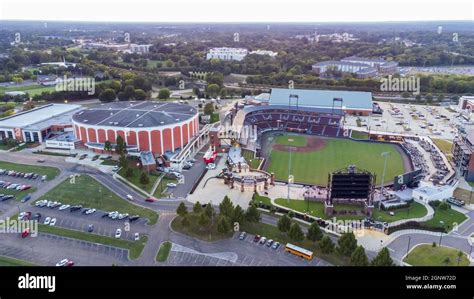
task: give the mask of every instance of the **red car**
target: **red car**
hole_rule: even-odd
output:
[[[260,235],[257,235],[253,238],[255,239],[252,241],[257,242],[261,239],[261,236]]]
[[[24,238],[28,237],[30,233],[29,229],[25,229],[22,233],[21,235],[23,239]]]
[[[144,200],[147,202],[155,202],[155,199],[153,198],[149,198],[151,197],[147,198]]]

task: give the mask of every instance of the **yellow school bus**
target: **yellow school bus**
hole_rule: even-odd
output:
[[[285,247],[285,250],[290,253],[295,254],[293,255],[299,256],[308,260],[312,260],[313,256],[313,252],[289,243],[287,243]]]

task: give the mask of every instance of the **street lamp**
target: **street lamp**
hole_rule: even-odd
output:
[[[292,148],[290,145],[289,150],[289,154],[288,171],[288,184],[287,201],[289,205],[290,199],[290,184],[292,183],[291,168],[292,149]],[[288,142],[292,142],[294,140],[290,138],[289,137]]]
[[[410,247],[411,240],[411,236],[408,236],[408,244],[406,258],[408,258],[409,251]]]
[[[382,151],[381,156],[384,157],[384,165],[382,177],[382,181],[380,191],[379,206],[379,210],[381,210],[381,206],[383,194],[383,188],[385,176],[386,169],[387,159],[390,154],[390,152],[383,152]]]

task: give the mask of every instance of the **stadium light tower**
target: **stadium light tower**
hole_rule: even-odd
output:
[[[387,159],[390,154],[390,152],[383,152],[382,151],[381,156],[384,157],[384,166],[382,176],[382,181],[380,191],[379,206],[379,210],[381,210],[381,206],[383,193],[383,188],[385,176],[386,169]]]
[[[291,101],[292,99],[296,99],[296,109],[298,109],[298,106],[299,96],[295,94],[290,94],[289,97],[289,110],[291,107]]]
[[[293,177],[291,174],[291,166],[292,150],[292,146],[289,146],[289,154],[288,171],[288,184],[287,201],[289,205],[290,199],[290,184],[293,183]],[[289,138],[288,141],[289,142],[293,142],[293,139]]]

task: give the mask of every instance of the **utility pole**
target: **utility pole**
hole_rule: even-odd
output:
[[[381,210],[381,206],[383,195],[383,188],[385,176],[386,169],[387,159],[390,154],[390,152],[383,152],[382,151],[381,156],[384,157],[384,165],[382,177],[382,181],[380,191],[379,206],[379,210]]]
[[[406,258],[408,258],[409,251],[411,242],[411,236],[408,236],[408,242],[407,251]]]

